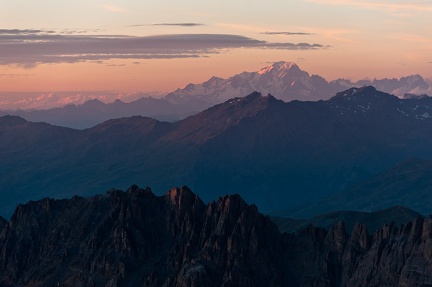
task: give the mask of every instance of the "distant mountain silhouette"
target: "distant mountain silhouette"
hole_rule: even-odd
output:
[[[327,100],[338,92],[343,91],[352,87],[375,86],[378,90],[392,94],[401,98],[411,97],[432,92],[432,87],[418,74],[397,79],[365,80],[354,82],[344,79],[340,79],[329,82],[319,75],[311,75],[300,69],[297,64],[290,62],[277,62],[254,72],[243,72],[226,79],[214,77],[201,84],[189,84],[184,88],[175,90],[162,98],[155,98],[149,97],[140,99],[130,103],[125,103],[118,100],[112,103],[105,104],[97,100],[92,100],[80,105],[73,105],[45,110],[32,110],[0,111],[0,115],[17,115],[33,122],[45,122],[61,126],[83,129],[91,127],[110,119],[139,115],[172,122],[180,120],[235,97],[243,97],[255,91],[259,92],[264,95],[271,94],[278,99],[288,102],[294,100],[308,101]]]
[[[262,97],[258,92],[245,97],[232,99],[176,123],[168,123],[138,116],[107,121],[90,129],[78,130],[63,128],[42,123],[31,123],[17,117],[0,117],[0,157],[2,161],[0,183],[0,214],[10,215],[15,205],[21,202],[44,197],[65,197],[75,195],[91,195],[95,189],[123,188],[132,182],[144,185],[150,182],[156,192],[163,192],[178,182],[192,187],[205,201],[212,200],[225,193],[239,193],[249,202],[254,202],[264,211],[285,210],[310,201],[337,193],[393,166],[397,163],[413,157],[432,158],[432,98],[410,99],[403,100],[388,94],[376,91],[373,87],[349,89],[326,101],[310,102],[293,101],[286,103],[271,96]]]
[[[176,121],[198,112],[207,107],[197,104],[194,106],[183,104],[174,105],[163,99],[159,99],[151,98],[142,98],[130,103],[125,103],[119,100],[112,103],[106,104],[98,100],[90,100],[81,105],[68,105],[64,107],[55,108],[44,110],[30,110],[0,111],[0,115],[17,115],[33,122],[46,122],[55,125],[80,129],[88,128],[94,126],[110,119],[140,115],[145,115],[163,121]]]
[[[372,236],[365,225],[357,224],[348,233],[342,220],[331,226],[328,230],[310,225],[296,234],[281,234],[271,219],[259,213],[256,206],[247,204],[239,195],[226,195],[206,205],[188,187],[172,188],[162,196],[156,196],[149,188],[141,189],[133,184],[126,192],[112,189],[105,194],[87,198],[75,196],[70,199],[56,200],[47,198],[18,206],[9,222],[0,218],[0,285],[5,287],[20,286],[26,287],[35,286],[168,286],[191,287],[205,286],[214,287],[236,286],[240,287],[325,286],[426,286],[432,283],[431,249],[432,245],[432,218],[418,217],[398,227],[395,223],[384,224]]]
[[[407,223],[419,217],[424,217],[420,214],[403,206],[397,206],[373,212],[345,211],[334,211],[329,213],[318,215],[308,219],[288,218],[274,216],[270,218],[277,224],[280,231],[289,233],[298,232],[310,225],[327,229],[329,229],[334,225],[341,221],[344,221],[345,228],[348,233],[352,232],[356,224],[362,224],[366,226],[369,232],[374,233],[385,224],[393,222],[397,226]]]

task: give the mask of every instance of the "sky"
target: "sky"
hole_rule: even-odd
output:
[[[398,78],[418,73],[425,78],[432,78],[432,1],[370,0],[276,0],[269,1],[245,0],[226,1],[168,0],[151,1],[135,0],[74,0],[0,0],[0,107],[39,108],[81,102],[96,96],[105,101],[116,99],[133,100],[146,93],[161,95],[192,83],[200,83],[214,76],[226,78],[244,71],[256,71],[277,61],[293,61],[310,74],[318,74],[329,80],[344,78],[353,80],[380,78]]]

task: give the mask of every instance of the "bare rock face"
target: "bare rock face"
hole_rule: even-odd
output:
[[[0,230],[2,230],[8,222],[7,221],[7,220],[0,216]]]
[[[349,286],[429,286],[432,282],[431,278],[432,272],[432,266],[430,262],[431,252],[431,240],[430,227],[432,220],[431,218],[425,219],[419,218],[404,226],[398,228],[392,224],[385,226],[375,234],[372,243],[368,249],[357,257],[357,269],[355,273],[351,274],[348,273],[344,275],[344,282]]]
[[[393,224],[385,225],[372,236],[369,236],[364,225],[356,225],[349,237],[338,222],[330,231],[310,226],[297,235],[288,235],[284,238],[295,253],[289,252],[285,255],[293,259],[289,267],[296,274],[297,280],[296,286],[410,286],[431,286],[432,265],[430,260],[432,256],[432,218],[419,218],[405,225],[398,227]]]
[[[110,189],[105,195],[86,199],[78,197],[67,200],[46,199],[18,206],[9,223],[4,226],[0,234],[0,286],[232,286],[262,286],[268,283],[272,286],[284,286],[274,242],[282,243],[281,236],[272,222],[258,213],[257,208],[246,204],[238,195],[226,196],[207,206],[186,187],[172,189],[160,198],[156,196],[149,190],[133,186],[125,192]]]
[[[74,197],[68,200],[45,199],[18,206],[9,222],[0,218],[0,286],[170,286],[187,287],[210,286],[379,286],[430,286],[432,282],[432,218],[419,218],[405,225],[388,224],[377,230],[373,236],[369,234],[365,225],[355,225],[350,235],[346,232],[344,222],[338,222],[328,230],[310,226],[295,234],[280,234],[271,220],[258,212],[256,206],[246,204],[239,195],[224,196],[206,206],[188,187],[174,188],[161,197],[155,196],[150,190],[133,186],[126,191],[110,190],[106,194],[88,198]]]

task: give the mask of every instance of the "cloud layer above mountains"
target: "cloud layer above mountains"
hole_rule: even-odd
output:
[[[320,44],[278,42],[269,42],[238,35],[222,34],[186,34],[143,36],[105,35],[81,35],[59,34],[49,31],[27,29],[23,30],[8,30],[2,29],[0,33],[0,65],[17,65],[29,68],[39,64],[48,63],[74,63],[87,61],[94,62],[115,59],[159,59],[182,58],[192,58],[205,57],[211,54],[222,53],[227,50],[243,48],[266,49],[305,50],[325,49],[329,47]]]

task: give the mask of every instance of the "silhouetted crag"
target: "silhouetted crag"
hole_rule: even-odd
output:
[[[419,218],[398,228],[393,224],[386,225],[371,236],[364,225],[356,225],[349,236],[342,222],[335,224],[329,231],[311,226],[296,234],[280,234],[268,217],[261,216],[254,205],[248,205],[237,195],[221,197],[218,201],[206,205],[186,187],[173,189],[160,197],[154,195],[150,190],[133,186],[126,192],[111,190],[105,194],[89,198],[75,197],[69,200],[45,199],[18,206],[9,223],[1,220],[0,247],[0,286],[226,286],[430,286],[432,282],[432,218]]]
[[[291,244],[289,256],[294,259],[290,266],[290,270],[300,275],[300,280],[296,286],[389,286],[431,286],[432,267],[430,261],[432,254],[432,218],[425,219],[419,218],[398,228],[393,224],[385,225],[375,233],[372,237],[368,235],[367,230],[364,225],[356,225],[350,236],[346,233],[342,222],[335,225],[328,231],[310,226],[298,235],[287,235],[286,240]]]
[[[47,199],[18,206],[9,223],[2,230],[0,237],[0,286],[59,286],[101,286],[266,286],[284,286],[277,250],[281,250],[281,238],[274,224],[268,219],[259,214],[256,207],[247,205],[238,195],[226,196],[206,206],[201,200],[186,187],[170,190],[165,196],[157,197],[148,189],[140,189],[134,185],[126,192],[111,190],[106,195],[87,198],[75,197],[69,200],[59,200]]]

